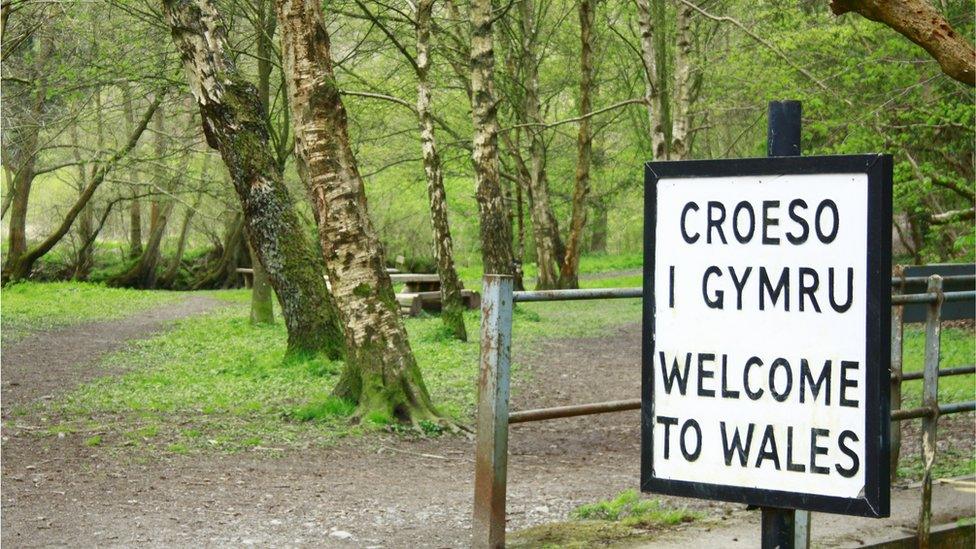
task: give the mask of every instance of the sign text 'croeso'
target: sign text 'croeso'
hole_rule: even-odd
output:
[[[644,327],[642,440],[642,490],[755,504],[871,516],[888,516],[888,476],[891,159],[884,155],[865,155],[648,163],[646,173]]]

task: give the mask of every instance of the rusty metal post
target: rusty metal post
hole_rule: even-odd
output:
[[[892,307],[891,328],[891,369],[890,408],[892,412],[901,409],[903,372],[903,331],[904,305],[896,305]],[[901,423],[893,420],[890,427],[890,480],[894,483],[897,479],[897,472],[901,447]],[[901,282],[896,286],[898,294],[904,293],[905,287],[905,274],[903,265],[897,265],[894,270],[895,278]]]
[[[939,363],[940,358],[941,318],[943,280],[937,274],[929,278],[927,292],[936,294],[936,298],[928,305],[926,324],[922,407],[929,409],[930,413],[922,418],[922,445],[921,449],[924,471],[922,485],[922,499],[917,529],[918,548],[923,549],[929,548],[929,537],[931,524],[932,471],[936,455],[937,422],[939,417],[938,394]]]
[[[472,546],[476,548],[502,548],[505,544],[506,515],[505,510],[507,476],[509,399],[510,383],[510,356],[513,300],[513,278],[508,275],[485,274],[483,280],[480,371],[479,375],[476,444],[475,481]]]

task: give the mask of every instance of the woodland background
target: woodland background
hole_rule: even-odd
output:
[[[590,107],[581,109],[580,23],[574,1],[537,0],[499,4],[494,28],[502,187],[512,225],[515,253],[530,273],[538,255],[529,202],[531,160],[541,160],[559,232],[569,230],[577,161],[578,116],[592,112],[592,160],[582,240],[584,254],[640,254],[642,227],[642,163],[655,157],[714,158],[761,156],[765,154],[765,112],[768,99],[799,99],[803,101],[803,154],[889,152],[895,155],[895,235],[897,262],[973,261],[974,112],[973,89],[944,75],[926,52],[891,29],[853,14],[834,16],[826,2],[802,0],[754,2],[716,0],[697,3],[650,1],[657,63],[650,75],[642,62],[638,4],[629,0],[595,1]],[[3,229],[7,235],[19,207],[24,213],[24,232],[31,247],[52,237],[56,243],[34,264],[33,280],[78,279],[125,286],[181,289],[229,287],[242,283],[234,269],[252,264],[242,232],[241,210],[220,157],[207,146],[179,58],[157,2],[125,1],[40,3],[12,0],[3,4]],[[390,266],[403,255],[406,271],[435,271],[416,111],[417,84],[414,12],[411,2],[326,1],[322,7],[332,42],[336,78],[348,113],[350,139],[365,181],[371,215]],[[471,159],[467,4],[462,0],[434,4],[429,79],[457,265],[465,279],[480,271],[478,219]],[[296,171],[274,6],[270,0],[217,1],[238,67],[267,94],[270,137],[311,241],[316,224]],[[649,80],[661,94],[662,130],[670,151],[656,155],[645,100]],[[969,0],[935,3],[958,33],[972,37],[974,5]],[[134,148],[112,163],[155,100],[161,101]],[[525,107],[533,72],[538,74],[538,114]],[[85,192],[103,165],[111,168],[86,202]],[[80,208],[76,221],[63,227],[72,208]],[[150,266],[128,277],[139,263]]]

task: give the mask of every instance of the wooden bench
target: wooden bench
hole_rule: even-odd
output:
[[[438,290],[437,292],[430,291],[426,292],[402,293],[397,294],[398,301],[402,306],[414,299],[419,300],[421,309],[431,311],[440,311],[442,307],[441,294]],[[476,309],[480,307],[481,303],[480,293],[471,290],[461,289],[461,295],[462,303],[466,309]]]
[[[439,275],[435,274],[399,273],[390,274],[391,281],[395,284],[401,283],[405,285],[405,293],[439,292],[441,284]]]
[[[395,269],[387,268],[391,281],[395,284],[404,284],[404,292],[396,294],[401,314],[412,317],[419,315],[422,310],[435,311],[440,311],[442,307],[440,289],[440,280],[438,274],[416,273],[400,273]],[[467,309],[476,309],[480,307],[481,300],[478,292],[462,288],[461,293],[462,302]],[[253,268],[237,268],[236,271],[244,277],[245,287],[251,288],[253,284]],[[325,280],[331,291],[328,275],[324,275]]]
[[[237,268],[236,271],[237,273],[242,274],[244,281],[245,288],[252,288],[253,284],[253,274],[254,272],[252,268]]]

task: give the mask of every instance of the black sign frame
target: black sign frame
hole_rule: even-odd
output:
[[[886,154],[749,158],[745,159],[650,162],[645,164],[644,243],[641,440],[641,491],[754,505],[880,518],[890,515],[890,369],[892,157]],[[867,280],[865,370],[865,485],[861,497],[851,498],[657,478],[653,474],[653,414],[654,374],[653,370],[655,305],[654,286],[657,182],[662,179],[797,174],[846,174],[863,173],[867,175]]]

